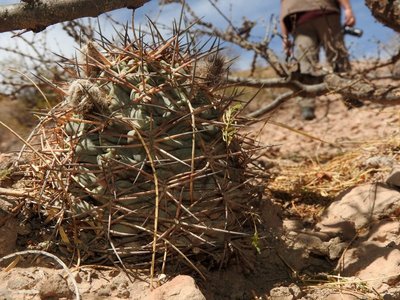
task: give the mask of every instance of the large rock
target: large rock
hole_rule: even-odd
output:
[[[207,300],[202,293],[197,287],[193,278],[189,276],[183,275],[179,275],[163,285],[153,290],[147,298],[147,300],[184,300],[188,299],[195,300]]]
[[[357,230],[357,238],[350,243],[350,248],[345,251],[338,263],[337,272],[346,277],[357,277],[361,283],[366,284],[372,291],[372,288],[383,294],[389,293],[391,288],[400,280],[400,223],[391,218],[400,214],[400,192],[384,184],[367,184],[352,189],[343,196],[339,198],[328,207],[317,226],[322,233],[326,233],[332,236],[340,236],[342,240],[354,237]],[[341,253],[343,249],[338,249],[337,254]]]
[[[400,278],[400,252],[399,248],[400,240],[400,222],[384,220],[372,225],[369,231],[352,245],[352,248],[345,252],[337,267],[339,272],[344,276],[355,276],[366,282],[368,286],[373,288],[381,293],[385,293],[391,286],[396,285]]]
[[[68,298],[66,299],[72,298],[73,293],[69,287],[68,283],[67,278],[65,278],[59,274],[54,274],[44,280],[40,286],[39,293],[40,299],[51,299]]]
[[[381,293],[387,292],[390,286],[396,285],[400,278],[400,249],[380,247],[374,242],[364,242],[346,252],[341,263],[342,265],[341,276],[355,276],[365,283],[368,287],[372,287],[376,290]]]
[[[355,231],[366,227],[383,218],[391,215],[400,209],[400,193],[396,190],[384,184],[368,184],[356,187],[352,189],[346,194],[339,198],[328,207],[322,216],[320,222],[316,225],[320,231],[334,236],[341,235],[343,239],[350,239],[355,236]]]

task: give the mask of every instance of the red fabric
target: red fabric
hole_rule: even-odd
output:
[[[304,23],[313,19],[315,19],[321,16],[337,13],[336,11],[317,10],[312,10],[314,11],[308,11],[303,13],[299,13],[297,17],[297,21],[296,24],[299,25]]]

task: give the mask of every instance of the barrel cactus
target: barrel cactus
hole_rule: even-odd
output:
[[[238,133],[237,107],[234,93],[227,93],[223,83],[226,65],[214,48],[204,53],[194,53],[178,43],[178,35],[150,46],[140,41],[119,46],[110,44],[101,49],[94,43],[90,43],[82,50],[77,79],[69,83],[64,102],[43,116],[30,141],[32,151],[25,150],[24,154],[32,162],[24,166],[26,183],[37,194],[37,206],[54,226],[59,248],[73,252],[82,262],[91,263],[121,262],[136,267],[162,268],[163,273],[169,262],[189,266],[200,272],[198,265],[206,262],[208,267],[225,265],[233,255],[240,258],[244,248],[251,250],[257,223],[260,189],[253,184],[254,176],[247,167],[255,147],[253,142]]]

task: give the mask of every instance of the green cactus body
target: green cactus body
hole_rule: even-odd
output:
[[[97,254],[95,249],[102,255],[115,258],[115,252],[108,242],[112,241],[119,256],[135,264],[148,267],[151,260],[156,264],[162,263],[165,255],[167,260],[188,262],[182,259],[182,253],[194,260],[193,247],[201,248],[200,256],[220,251],[225,254],[216,256],[225,257],[230,241],[246,235],[254,227],[253,214],[245,211],[253,207],[254,193],[243,168],[238,167],[238,162],[246,162],[246,153],[238,151],[240,142],[234,129],[236,110],[231,110],[228,120],[224,124],[224,111],[233,97],[226,97],[202,77],[208,79],[208,75],[197,76],[195,57],[186,52],[182,53],[173,41],[164,41],[158,46],[143,51],[143,44],[139,47],[126,45],[126,52],[109,44],[105,53],[94,53],[91,57],[103,57],[102,63],[90,69],[87,79],[78,79],[72,83],[66,100],[73,112],[71,117],[56,121],[62,128],[42,137],[44,141],[49,135],[54,137],[53,144],[59,150],[45,158],[46,165],[29,171],[43,181],[44,170],[53,164],[58,164],[48,171],[58,170],[59,174],[42,184],[52,185],[43,199],[53,199],[52,191],[58,197],[69,195],[77,200],[64,199],[67,209],[59,214],[67,216],[61,225],[74,233],[93,251],[86,253],[87,262]],[[227,231],[247,232],[238,236]],[[84,224],[81,231],[76,224]]]

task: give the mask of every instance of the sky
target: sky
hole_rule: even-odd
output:
[[[374,19],[362,0],[353,0],[351,1],[357,20],[356,27],[363,29],[364,33],[362,38],[347,36],[346,43],[353,58],[374,57],[379,53],[384,56],[389,56],[393,50],[393,45],[387,46],[388,42],[395,39],[394,31],[383,26]],[[244,17],[248,19],[257,21],[259,25],[251,32],[254,40],[261,41],[265,36],[267,27],[271,28],[271,20],[276,21],[278,17],[280,0],[217,0],[217,5],[235,25],[240,25]],[[163,24],[169,27],[173,21],[179,19],[180,9],[180,4],[171,4],[160,7],[158,0],[152,0],[135,12],[136,27],[145,26],[148,17],[159,24]],[[61,29],[59,25],[54,25],[46,29],[46,40],[51,50],[61,55],[72,57],[76,50],[77,46]],[[211,4],[209,0],[186,0],[195,12],[206,21],[211,22],[220,28],[226,28],[228,23]],[[252,59],[252,54],[227,44],[223,44],[230,55],[237,57],[233,66],[238,69],[247,69]],[[10,48],[16,47],[21,42],[16,38],[11,38],[11,33],[0,33],[0,46],[6,46]],[[112,12],[112,17],[126,23],[131,20],[131,10],[122,9]],[[113,34],[114,30],[107,22],[106,17],[99,17],[102,30],[107,36]],[[281,41],[277,37],[270,42],[270,47],[282,56]],[[27,33],[23,35],[29,40],[37,40],[44,37],[43,33]],[[0,0],[0,5],[19,3],[19,0]],[[20,44],[23,50],[32,53],[26,45]],[[0,58],[8,55],[0,51]],[[167,30],[161,29],[164,33],[168,38]],[[396,44],[400,44],[398,35]]]

